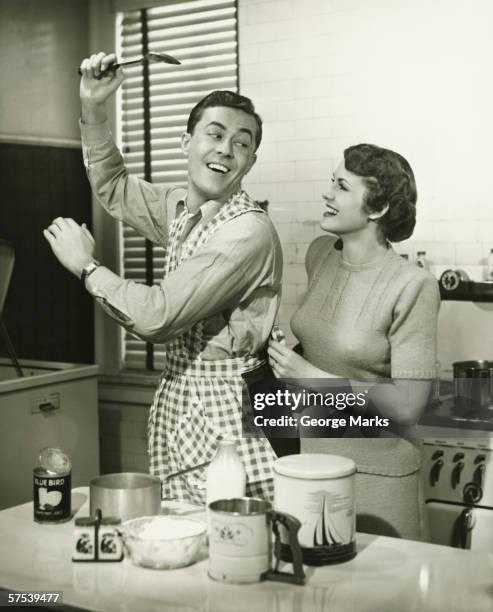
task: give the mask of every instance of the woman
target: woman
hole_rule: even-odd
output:
[[[424,408],[435,373],[436,353],[436,333],[439,298],[437,283],[431,274],[407,262],[394,251],[390,243],[410,238],[415,225],[416,187],[413,172],[407,161],[395,152],[372,145],[360,144],[344,150],[344,158],[335,171],[325,201],[321,228],[334,236],[320,236],[309,247],[306,258],[308,289],[302,304],[292,318],[291,326],[302,347],[302,355],[272,340],[269,347],[270,363],[276,376],[300,378],[339,377],[351,380],[376,382],[386,378],[384,383],[366,386],[369,400],[379,415],[407,429],[416,423]],[[358,530],[421,539],[426,536],[419,472],[421,460],[418,444],[401,437],[376,438],[302,439],[302,452],[326,452],[354,458],[358,467],[357,486]]]

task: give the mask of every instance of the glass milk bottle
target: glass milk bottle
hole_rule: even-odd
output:
[[[206,501],[207,507],[212,502],[218,499],[236,498],[245,496],[246,484],[246,472],[236,448],[236,441],[232,440],[220,440],[218,444],[218,448],[214,457],[207,470]]]

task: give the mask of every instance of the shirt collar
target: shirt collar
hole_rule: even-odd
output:
[[[196,213],[189,213],[186,202],[186,198],[178,201],[176,207],[176,214],[177,218],[183,211],[186,211],[191,219],[197,216],[197,222],[201,219],[204,224],[209,222],[219,211],[223,205],[219,202],[214,200],[210,200],[205,202],[201,205]]]

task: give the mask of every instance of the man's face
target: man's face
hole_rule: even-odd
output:
[[[209,200],[217,200],[224,204],[240,187],[242,179],[256,161],[255,148],[255,138],[257,127],[255,119],[240,109],[218,106],[206,108],[200,120],[196,125],[192,135],[185,133],[182,137],[182,150],[188,158],[188,206],[194,208]]]

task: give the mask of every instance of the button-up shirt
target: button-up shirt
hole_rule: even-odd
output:
[[[132,333],[147,341],[165,343],[179,336],[200,321],[205,321],[204,332],[207,343],[200,357],[208,360],[255,355],[265,346],[277,313],[280,299],[282,268],[282,253],[278,236],[272,223],[265,213],[253,212],[235,217],[219,227],[208,241],[193,255],[184,261],[158,284],[152,287],[122,278],[103,266],[98,267],[86,280],[86,287],[108,314]],[[107,124],[85,125],[81,123],[84,161],[93,190],[100,203],[113,217],[130,225],[141,235],[166,248],[169,225],[175,213],[176,204],[184,210],[183,189],[175,186],[155,185],[127,173],[120,153],[114,142]],[[222,206],[219,202],[209,201],[204,203],[185,226],[182,240],[186,241],[189,233],[196,223],[206,223],[214,217]]]

